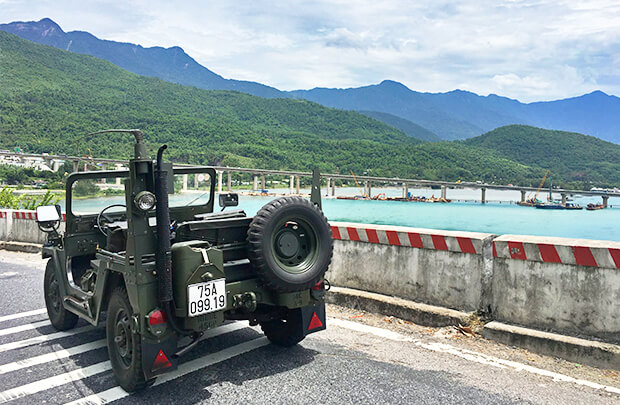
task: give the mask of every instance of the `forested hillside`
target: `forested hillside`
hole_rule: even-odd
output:
[[[571,179],[576,182],[589,182],[611,186],[620,184],[620,145],[610,143],[594,137],[576,133],[560,131],[556,131],[521,125],[511,125],[498,128],[478,137],[463,141],[467,145],[487,149],[525,165],[551,169],[551,174],[554,178]]]
[[[393,128],[362,114],[327,108],[305,100],[265,99],[236,92],[213,91],[177,85],[153,78],[138,76],[97,58],[67,52],[27,41],[0,31],[0,148],[12,148],[18,146],[25,151],[127,158],[131,155],[131,139],[126,135],[114,134],[85,138],[85,133],[108,128],[141,128],[153,150],[161,143],[169,143],[170,157],[180,162],[280,169],[308,170],[317,166],[324,172],[350,173],[411,178],[494,182],[536,185],[548,166],[546,162],[514,161],[510,152],[476,143],[450,142],[423,143]],[[617,172],[608,176],[593,167],[586,177],[565,170],[553,180],[560,184],[597,178],[601,186],[617,178]]]

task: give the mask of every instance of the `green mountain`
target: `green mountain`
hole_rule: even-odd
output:
[[[410,121],[387,113],[374,111],[358,111],[361,113],[385,123],[404,132],[411,137],[425,141],[434,142],[442,140],[436,134]]]
[[[617,186],[620,182],[620,145],[604,141],[594,137],[576,133],[543,129],[524,125],[511,125],[498,128],[480,136],[463,141],[466,145],[485,149],[525,165],[550,169],[553,179],[569,179],[573,182],[579,182],[586,187],[590,184],[603,184],[607,186]]]
[[[0,148],[6,149],[18,146],[26,152],[72,154],[126,158],[132,156],[131,138],[117,133],[87,138],[83,134],[106,128],[142,128],[152,149],[168,142],[171,159],[180,162],[279,169],[308,170],[317,166],[324,172],[368,174],[380,176],[525,184],[538,184],[546,166],[538,162],[514,161],[510,152],[475,143],[478,138],[469,141],[424,143],[392,127],[359,113],[328,108],[305,100],[265,99],[237,92],[206,90],[178,85],[128,72],[106,61],[89,56],[76,54],[27,41],[0,31]],[[575,177],[569,172],[558,173],[553,182],[584,181],[585,177]],[[593,167],[592,176],[604,184],[618,177],[607,176]]]
[[[24,150],[32,152],[79,154],[91,153],[96,156],[129,157],[131,152],[131,138],[121,135],[101,136],[86,140],[83,134],[105,128],[128,127],[142,128],[153,146],[165,142],[171,145],[171,154],[176,160],[195,163],[307,169],[317,165],[324,171],[348,170],[342,162],[353,161],[351,148],[345,147],[343,141],[355,139],[357,148],[368,158],[376,146],[383,148],[410,147],[420,142],[391,127],[360,114],[327,108],[304,100],[264,99],[236,92],[212,91],[172,84],[158,79],[139,76],[121,69],[108,62],[93,57],[66,52],[47,46],[41,46],[0,31],[0,143],[4,147],[20,146]],[[376,165],[378,170],[385,171],[391,166],[388,158]]]

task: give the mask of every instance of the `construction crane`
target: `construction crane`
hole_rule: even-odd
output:
[[[355,175],[354,174],[352,170],[350,170],[351,174],[352,175],[355,182],[356,186],[360,188],[361,195],[365,196],[363,197],[368,197],[365,192],[366,191],[362,191],[362,189],[357,180]]]
[[[538,196],[538,195],[542,188],[546,180],[546,179],[550,172],[550,170],[547,170],[541,181],[539,186],[534,196],[534,200],[536,200]]]

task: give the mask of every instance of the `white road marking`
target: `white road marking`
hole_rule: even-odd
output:
[[[230,359],[234,357],[268,345],[270,341],[265,337],[261,337],[228,348],[188,362],[179,365],[178,369],[162,376],[158,378],[154,385],[159,385],[176,379],[185,375],[201,369]],[[105,391],[91,395],[75,401],[71,402],[65,405],[82,405],[105,404],[131,395],[119,387],[115,387]]]
[[[10,372],[33,366],[42,364],[53,361],[58,360],[79,354],[98,349],[106,346],[106,339],[102,339],[96,341],[73,347],[67,349],[63,349],[53,352],[6,364],[0,366],[0,374],[4,374]]]
[[[0,322],[4,322],[7,321],[35,315],[45,314],[47,312],[45,308],[41,308],[43,309],[40,309],[24,312],[0,317]]]
[[[13,388],[0,392],[0,404],[60,386],[69,383],[78,381],[107,371],[111,370],[111,362],[108,360],[87,367],[74,370]],[[209,331],[203,335],[202,340],[234,331],[245,328],[246,325],[239,323],[231,323]],[[214,356],[214,358],[219,358],[217,353],[226,352],[229,348],[210,355],[206,357]],[[52,357],[49,361],[54,360]]]
[[[75,335],[86,332],[93,331],[98,329],[102,329],[101,327],[97,328],[89,325],[86,326],[67,331],[62,331],[49,334],[45,335],[42,335],[20,341],[12,342],[0,345],[0,352],[3,352],[16,349],[22,348],[41,343]]]
[[[418,340],[392,331],[355,322],[334,318],[328,318],[328,324],[363,333],[367,333],[379,337],[396,341],[409,342],[428,350],[451,354],[469,360],[499,368],[508,368],[518,372],[523,371],[534,374],[550,377],[555,381],[562,381],[605,391],[617,394],[620,394],[620,388],[608,386],[585,380],[578,379],[561,374],[512,361],[498,358],[484,354],[464,349],[462,349],[443,343],[425,343]]]
[[[40,327],[49,326],[51,325],[49,320],[46,320],[37,322],[21,325],[4,329],[0,329],[0,336],[4,336],[7,335],[35,329]]]
[[[111,365],[110,361],[106,361],[83,368],[78,369],[51,377],[20,386],[0,392],[0,403],[3,403],[56,387],[72,382],[78,381],[85,378],[111,370]]]

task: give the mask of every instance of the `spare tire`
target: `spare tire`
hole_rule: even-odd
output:
[[[308,200],[300,197],[281,197],[263,206],[253,219],[248,230],[249,258],[266,287],[281,292],[299,291],[313,287],[324,275],[331,261],[333,248],[330,226],[321,210]]]

